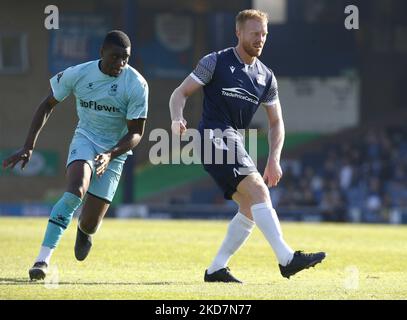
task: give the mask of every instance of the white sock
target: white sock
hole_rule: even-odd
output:
[[[292,260],[294,252],[283,239],[281,227],[276,213],[271,203],[260,203],[252,206],[251,209],[254,220],[257,225],[262,232],[273,249],[273,250],[277,257],[278,261],[280,265],[285,266]]]
[[[228,230],[225,238],[216,256],[211,264],[208,269],[208,275],[218,270],[226,267],[232,255],[242,246],[249,236],[252,231],[254,227],[255,223],[244,215],[242,213],[238,212],[233,218],[229,224]]]
[[[39,254],[35,261],[36,262],[46,262],[48,266],[54,249],[48,248],[50,247],[41,246]]]

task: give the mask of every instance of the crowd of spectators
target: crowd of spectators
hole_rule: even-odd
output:
[[[274,206],[283,208],[316,207],[325,221],[383,222],[400,223],[404,213],[407,212],[407,182],[406,178],[407,166],[407,128],[397,128],[372,128],[354,137],[349,141],[324,145],[303,155],[300,159],[286,160],[282,163],[284,175],[278,186],[270,190]]]

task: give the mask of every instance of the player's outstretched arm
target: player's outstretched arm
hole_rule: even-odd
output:
[[[28,134],[23,147],[15,153],[3,161],[3,168],[14,168],[14,166],[22,160],[21,169],[23,170],[26,165],[29,161],[36,144],[37,139],[41,130],[47,121],[50,116],[52,112],[54,107],[59,103],[54,97],[52,90],[51,89],[49,94],[41,103],[38,107],[34,115]]]
[[[171,128],[173,133],[177,135],[182,135],[186,130],[187,121],[183,118],[183,110],[185,106],[187,98],[200,88],[203,86],[197,82],[189,75],[181,84],[181,85],[174,90],[170,98],[169,104],[171,116],[172,123]]]
[[[268,140],[269,144],[269,154],[266,166],[264,173],[263,178],[268,187],[272,187],[277,185],[280,180],[282,176],[282,170],[280,164],[280,159],[285,137],[284,121],[283,120],[280,102],[278,101],[271,106],[265,106],[268,118],[269,124]]]
[[[96,169],[96,173],[99,177],[105,172],[111,160],[130,150],[134,149],[139,143],[143,135],[146,119],[141,118],[139,119],[127,120],[128,133],[120,139],[118,143],[112,149],[105,152],[97,155],[94,160],[95,160],[97,164]]]

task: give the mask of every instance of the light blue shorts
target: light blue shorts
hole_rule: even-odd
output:
[[[111,202],[114,196],[118,186],[124,163],[122,160],[114,159],[110,162],[107,169],[101,177],[96,176],[96,166],[94,159],[97,154],[107,151],[96,145],[81,133],[75,133],[70,145],[66,167],[67,167],[73,162],[79,160],[84,160],[89,164],[92,170],[92,174],[91,181],[89,186],[88,193],[104,200]]]

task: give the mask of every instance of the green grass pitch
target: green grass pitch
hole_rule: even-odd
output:
[[[328,255],[324,262],[313,268],[300,272],[289,280],[281,277],[274,254],[257,228],[241,250],[231,259],[230,266],[233,274],[244,281],[244,285],[203,283],[204,271],[215,254],[225,234],[228,221],[142,220],[124,220],[106,219],[94,239],[94,245],[88,258],[83,262],[75,261],[73,250],[76,230],[76,220],[70,225],[53,257],[51,264],[51,274],[46,281],[32,282],[28,281],[28,270],[37,254],[47,222],[46,218],[0,218],[0,299],[170,299],[181,300],[206,299],[407,299],[407,227],[386,225],[314,224],[282,223],[285,239],[293,248],[307,251],[324,250]]]

